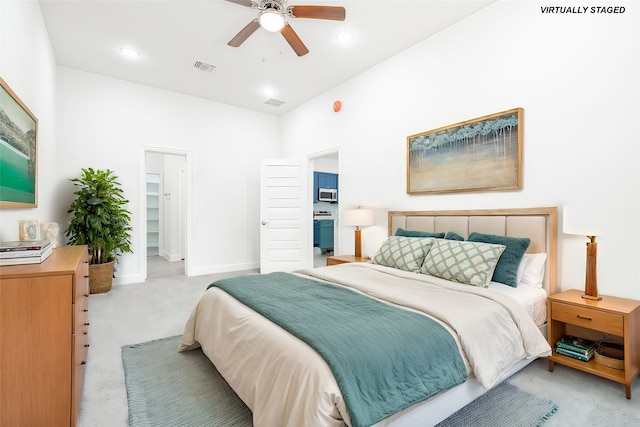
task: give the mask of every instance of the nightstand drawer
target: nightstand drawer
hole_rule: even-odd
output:
[[[622,315],[615,314],[592,309],[583,307],[578,307],[573,305],[556,302],[552,302],[552,315],[553,319],[570,324],[620,336],[624,336],[623,319]]]
[[[328,266],[341,264],[345,263],[362,262],[369,262],[371,258],[365,257],[357,257],[350,255],[343,255],[341,256],[331,256],[326,259],[326,265]]]

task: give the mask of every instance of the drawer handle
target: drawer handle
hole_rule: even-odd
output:
[[[83,309],[83,312],[88,312],[88,309]]]
[[[86,278],[87,278],[91,277],[88,275],[83,276]]]
[[[89,344],[85,344],[84,347],[88,348],[90,345]]]
[[[592,318],[584,316],[578,315],[577,316],[578,318],[590,321],[592,320]]]
[[[91,324],[87,322],[88,323],[84,323],[85,326],[89,326]]]
[[[79,364],[84,365],[88,362],[84,361],[80,361],[82,362]]]

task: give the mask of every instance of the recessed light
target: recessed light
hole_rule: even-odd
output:
[[[275,93],[275,90],[272,88],[266,88],[262,91],[264,95],[268,97],[272,97]]]
[[[354,39],[355,37],[354,33],[349,31],[343,31],[339,33],[338,33],[336,37],[338,41],[342,42],[346,42]]]
[[[124,47],[120,49],[121,54],[126,57],[130,58],[134,58],[139,57],[139,52],[134,49],[126,47]]]

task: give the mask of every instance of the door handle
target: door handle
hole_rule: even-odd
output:
[[[267,225],[268,223],[268,221],[262,221],[261,224],[263,225]]]

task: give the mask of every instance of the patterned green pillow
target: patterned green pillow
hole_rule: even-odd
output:
[[[530,238],[520,238],[487,234],[472,232],[469,236],[468,241],[480,242],[504,245],[506,248],[499,260],[494,271],[492,281],[499,282],[517,288],[517,271],[524,255],[530,244]]]
[[[426,255],[434,241],[432,238],[424,238],[397,236],[390,236],[376,253],[371,262],[374,264],[382,265],[407,271],[418,272],[420,269]]]
[[[419,273],[427,274],[460,283],[483,287],[487,287],[492,278],[493,272],[500,257],[506,246],[485,243],[449,240],[436,240],[427,254]]]

